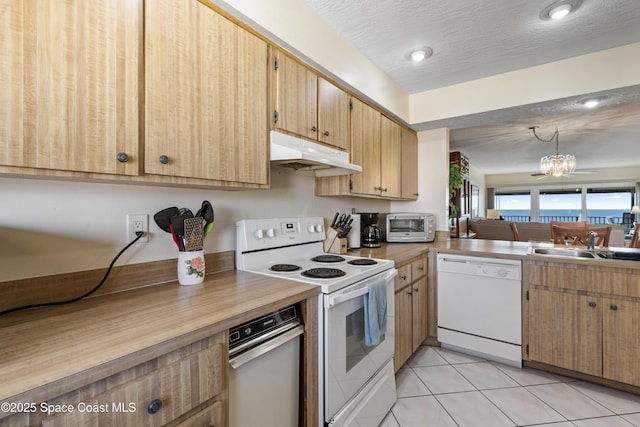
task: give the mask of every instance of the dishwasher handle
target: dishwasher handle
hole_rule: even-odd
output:
[[[230,366],[234,369],[237,369],[241,366],[259,357],[297,337],[304,333],[304,325],[298,325],[298,326],[272,338],[260,345],[252,348],[234,356],[229,361]]]

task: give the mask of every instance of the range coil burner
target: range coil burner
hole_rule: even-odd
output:
[[[296,271],[301,269],[301,267],[297,265],[293,264],[275,264],[268,269],[275,272],[291,272]]]
[[[325,268],[311,268],[313,269],[306,270],[301,273],[303,276],[313,278],[328,279],[341,277],[347,274],[344,271],[339,269]]]
[[[311,258],[311,261],[323,263],[333,263],[345,261],[345,258],[337,255],[322,255]]]
[[[359,266],[365,266],[374,265],[378,262],[373,259],[367,258],[362,258],[353,260],[347,262],[347,264]]]

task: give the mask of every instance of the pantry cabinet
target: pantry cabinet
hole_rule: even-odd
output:
[[[635,386],[640,386],[640,360],[636,357],[640,350],[640,280],[636,270],[598,265],[584,265],[575,263],[543,262],[525,262],[527,318],[528,344],[525,359]]]
[[[268,178],[267,74],[268,48],[266,43],[196,0],[160,0],[145,3],[145,158],[144,169],[146,173],[152,174],[266,185]]]
[[[276,130],[292,133],[345,151],[349,151],[349,97],[347,93],[318,75],[295,59],[278,51],[273,57],[273,71],[275,78],[273,125]]]
[[[428,335],[428,291],[427,258],[425,254],[397,267],[398,271],[395,281],[395,304],[396,320],[394,366],[397,372],[425,340]]]
[[[97,1],[50,0],[45,2],[0,0],[4,24],[0,26],[0,49],[2,53],[0,64],[0,165],[42,169],[112,174],[137,175],[140,167],[139,142],[139,75],[142,62],[142,2],[125,0]]]

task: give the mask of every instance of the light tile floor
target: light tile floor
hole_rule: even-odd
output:
[[[578,427],[621,427],[640,426],[640,396],[528,368],[520,369],[435,347],[422,346],[396,375],[398,400],[380,427],[445,427],[449,426],[472,427],[529,426]]]

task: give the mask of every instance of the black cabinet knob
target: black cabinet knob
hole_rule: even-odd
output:
[[[317,131],[317,127],[315,126],[314,125],[311,129],[312,132],[316,132]]]
[[[419,288],[414,288],[414,290],[416,293],[419,292]]]
[[[324,136],[328,136],[326,137],[330,136],[330,132],[329,131],[325,131],[324,134]]]
[[[401,275],[403,276],[399,276],[404,280],[408,279],[407,278],[407,276],[405,275]]]
[[[129,158],[128,154],[123,152],[121,152],[117,154],[117,161],[121,163],[125,163],[128,162]]]
[[[162,407],[162,401],[159,399],[153,399],[148,405],[147,410],[149,414],[154,414],[158,412]]]
[[[614,311],[616,311],[618,309],[617,305],[613,304],[611,306],[610,304],[610,309]]]
[[[592,301],[593,302],[589,302],[589,307],[593,308],[596,307],[596,303]]]
[[[164,164],[168,164],[169,162],[169,157],[165,155],[161,155],[159,158],[160,163]]]

